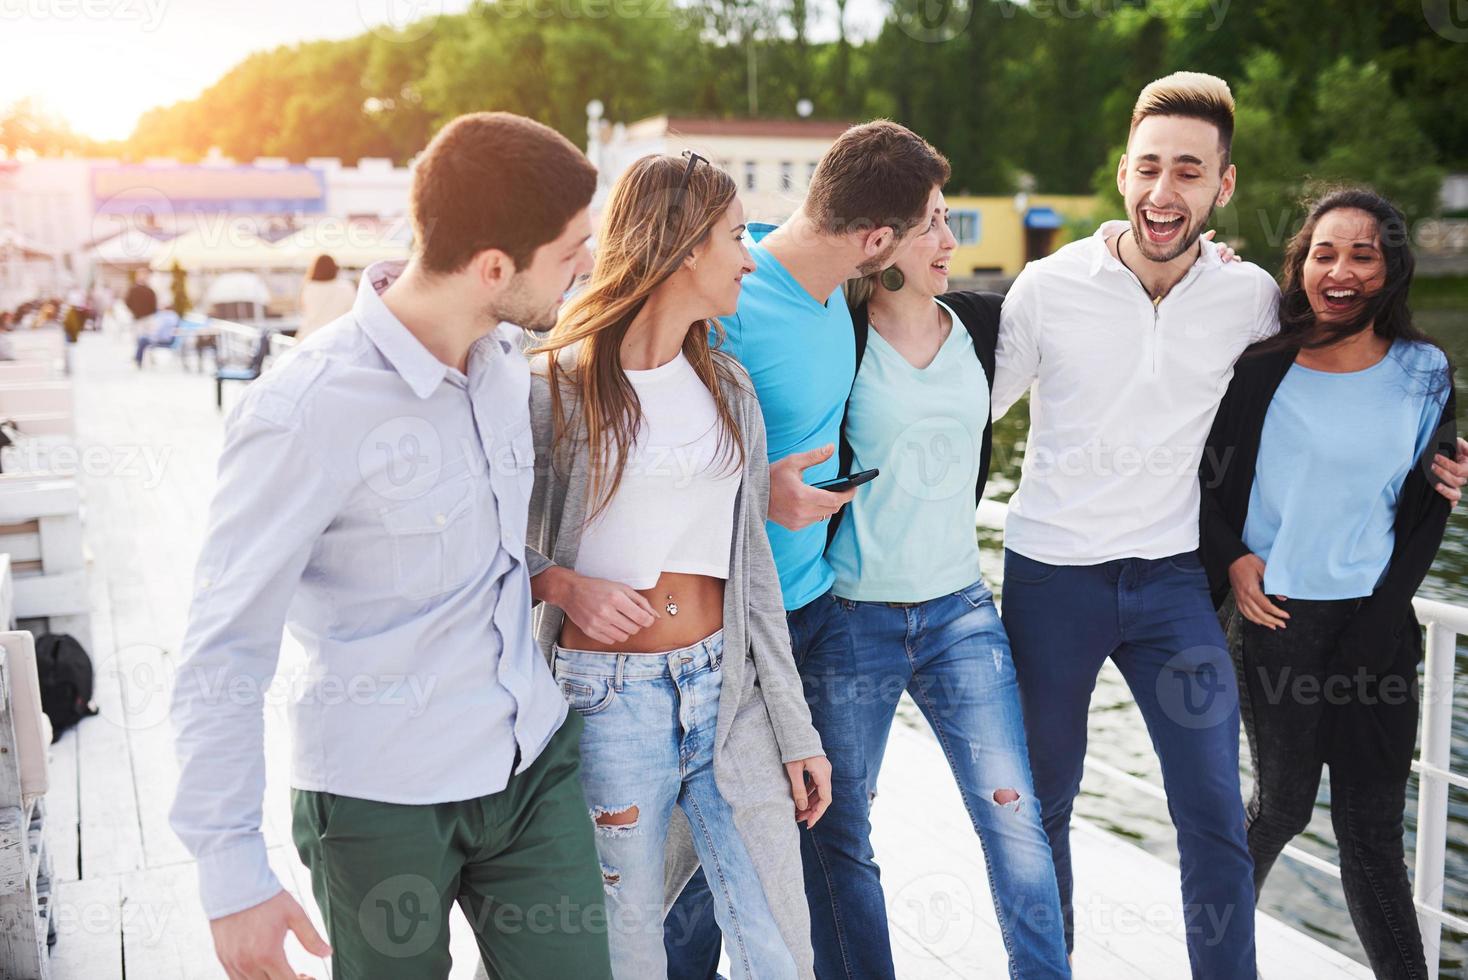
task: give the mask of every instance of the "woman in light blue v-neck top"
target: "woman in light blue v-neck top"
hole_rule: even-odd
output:
[[[1002,297],[991,294],[948,292],[947,264],[956,246],[942,203],[929,226],[889,271],[849,285],[858,366],[842,426],[841,472],[881,471],[834,520],[825,557],[836,575],[833,593],[849,621],[854,647],[853,669],[870,682],[854,714],[865,748],[868,793],[875,797],[878,773],[899,697],[905,689],[920,708],[942,747],[982,845],[1012,976],[1070,977],[1056,875],[1030,772],[1019,693],[1007,636],[981,572],[974,514],[987,474],[992,438],[990,399]],[[832,810],[812,834],[868,833],[868,827],[840,828]]]

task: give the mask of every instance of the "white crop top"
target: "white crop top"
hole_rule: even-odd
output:
[[[625,372],[640,401],[643,418],[617,491],[606,508],[583,529],[575,570],[583,575],[617,581],[637,590],[652,588],[663,571],[705,575],[727,580],[730,565],[734,503],[742,475],[736,448],[732,443],[719,451],[720,424],[713,397],[681,350],[671,362],[650,370]]]

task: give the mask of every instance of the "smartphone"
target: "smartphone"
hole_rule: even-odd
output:
[[[880,471],[874,468],[825,481],[813,484],[814,488],[838,493],[850,490],[869,482],[878,476]]]

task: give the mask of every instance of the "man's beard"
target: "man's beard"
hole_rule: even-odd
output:
[[[1216,206],[1211,205],[1202,220],[1187,226],[1174,242],[1167,245],[1160,246],[1152,242],[1147,236],[1145,225],[1140,213],[1144,205],[1139,205],[1129,216],[1131,229],[1135,243],[1146,259],[1159,263],[1165,263],[1182,255],[1194,247],[1201,235],[1212,219]]]
[[[512,323],[527,331],[541,333],[551,330],[556,325],[562,300],[561,296],[547,304],[532,295],[526,284],[518,274],[510,283],[505,294],[494,308],[486,311],[486,318],[491,321],[491,326],[503,322]]]

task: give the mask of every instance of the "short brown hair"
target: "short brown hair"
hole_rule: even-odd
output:
[[[1196,119],[1213,124],[1217,128],[1223,169],[1229,165],[1234,127],[1235,102],[1229,87],[1223,79],[1203,73],[1180,71],[1151,82],[1140,93],[1133,110],[1129,132],[1134,131],[1141,121],[1149,116],[1173,116]]]
[[[891,226],[901,235],[923,218],[932,188],[945,184],[952,173],[947,159],[924,139],[902,125],[886,120],[877,120],[847,129],[824,154],[812,176],[804,210],[823,232],[834,234],[861,227]]]
[[[506,252],[520,270],[529,263],[536,249],[560,236],[573,216],[589,205],[596,187],[596,170],[576,146],[548,126],[510,112],[484,112],[460,116],[442,128],[415,164],[411,192],[412,219],[419,261],[427,272],[446,274],[460,271],[477,253],[493,248]]]

